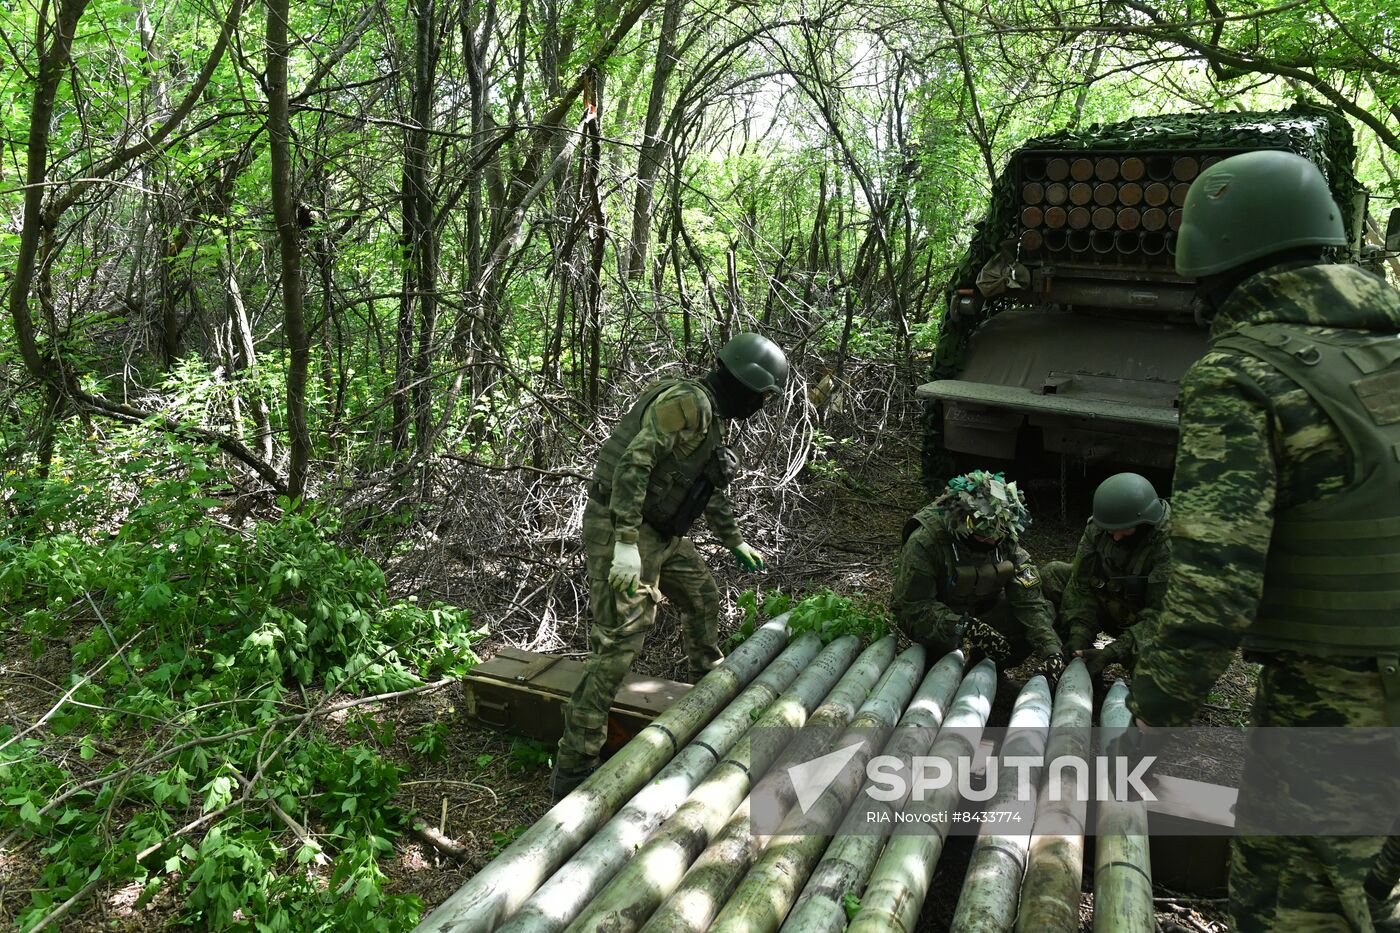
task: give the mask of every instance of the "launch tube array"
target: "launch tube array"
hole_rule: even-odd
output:
[[[879,756],[901,760],[967,760],[979,754],[999,683],[990,659],[968,667],[960,651],[929,659],[918,645],[897,654],[893,636],[864,647],[850,634],[823,645],[811,632],[790,638],[784,616],[760,628],[725,661],[420,923],[417,933],[697,933],[709,929],[738,933],[835,933],[848,927],[861,933],[914,930],[932,885],[949,831],[936,816],[964,804],[956,783],[894,799],[872,793]],[[1077,930],[1084,858],[1085,807],[1042,793],[1012,804],[1009,788],[999,788],[991,806],[1020,806],[1028,816],[1022,824],[982,826],[961,890],[951,929],[982,932]],[[1096,931],[1147,931],[1154,928],[1144,805],[1123,803],[1097,808],[1098,830],[1114,834],[1097,846],[1094,870]],[[1053,696],[1044,676],[1033,677],[1019,693],[997,755],[1008,762],[1088,752],[1093,691],[1084,663],[1075,660],[1063,672]],[[1109,694],[1101,721],[1105,727],[1124,724],[1126,689],[1119,683]],[[1140,169],[1120,162],[1110,170],[1090,161],[1089,174],[1103,183]],[[805,776],[835,758],[841,762],[813,791]],[[1067,159],[1065,176],[1074,180],[1086,169]]]

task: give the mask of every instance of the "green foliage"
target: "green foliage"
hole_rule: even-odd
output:
[[[750,589],[740,594],[736,602],[745,613],[745,620],[727,644],[732,649],[752,635],[762,619],[773,618],[785,612],[789,613],[788,626],[791,638],[806,632],[815,632],[825,644],[843,635],[853,634],[868,642],[884,637],[889,631],[889,616],[883,607],[867,599],[840,595],[827,588],[795,601],[791,596],[780,591],[769,592],[760,605],[757,591]]]
[[[0,480],[0,506],[9,514],[0,544],[0,604],[40,654],[62,638],[72,643],[72,703],[59,707],[42,736],[15,741],[8,726],[0,735],[0,837],[33,841],[46,860],[32,900],[18,915],[18,929],[27,930],[95,877],[140,885],[144,900],[163,887],[176,888],[185,924],[208,930],[403,930],[414,923],[422,907],[416,898],[386,893],[380,864],[405,820],[395,805],[399,769],[370,745],[333,743],[313,711],[340,692],[373,693],[403,689],[471,666],[474,631],[466,613],[453,607],[389,600],[379,566],[338,544],[334,514],[290,511],[245,530],[232,526],[222,515],[228,490],[209,451],[133,429],[57,456],[49,480],[13,471]],[[392,724],[353,711],[344,722],[347,737],[392,744]],[[409,744],[430,760],[445,752],[446,725],[429,722]],[[122,503],[119,521],[112,522],[113,503]]]
[[[502,831],[492,831],[490,837],[493,844],[492,848],[488,854],[488,858],[494,858],[503,852],[507,847],[524,833],[528,827],[521,825]]]
[[[508,770],[524,773],[535,772],[552,768],[554,748],[535,739],[514,738],[511,745],[510,758],[507,764]]]
[[[446,748],[445,740],[448,730],[448,724],[442,721],[426,722],[421,726],[410,743],[410,747],[417,753],[430,761],[437,761],[445,754]]]
[[[843,895],[842,904],[848,923],[853,922],[861,906],[861,898],[853,892],[848,891]]]
[[[811,440],[812,452],[806,466],[815,476],[836,482],[843,482],[848,478],[846,469],[838,460],[839,455],[853,452],[857,443],[854,438],[846,437],[838,439],[823,431],[814,429]]]

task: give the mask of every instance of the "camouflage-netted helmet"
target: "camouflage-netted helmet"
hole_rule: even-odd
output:
[[[1347,243],[1340,210],[1319,168],[1303,156],[1281,151],[1259,150],[1228,157],[1204,170],[1191,184],[1183,209],[1174,265],[1179,276],[1196,277],[1223,272],[1269,254],[1301,246],[1341,246]]]
[[[758,333],[744,332],[733,336],[718,353],[718,358],[738,381],[750,390],[757,393],[780,391],[786,383],[789,367],[784,353],[775,343]]]
[[[1102,482],[1096,490],[1093,499],[1093,521],[1100,528],[1107,531],[1123,531],[1141,524],[1156,525],[1162,521],[1166,511],[1165,506],[1149,480],[1137,473],[1123,472],[1112,476]]]
[[[994,539],[1015,541],[1030,523],[1030,516],[1023,496],[1014,482],[1007,482],[1003,474],[978,470],[951,478],[937,504],[950,516],[952,530],[961,537],[977,536]]]

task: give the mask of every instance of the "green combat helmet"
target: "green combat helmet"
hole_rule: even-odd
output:
[[[1015,541],[1030,523],[1029,512],[1023,496],[1014,482],[1007,482],[1003,473],[993,474],[983,470],[977,470],[950,479],[937,504],[951,517],[951,529],[961,537],[976,536],[999,540]]]
[[[1295,154],[1273,150],[1258,150],[1226,158],[1204,170],[1190,186],[1183,208],[1175,261],[1176,274],[1186,277],[1200,277],[1227,271],[1255,259],[1292,248],[1311,245],[1342,246],[1347,243],[1340,209],[1320,171],[1311,161]]]
[[[743,332],[732,337],[718,353],[718,357],[732,375],[749,390],[760,394],[783,390],[788,374],[788,362],[782,350],[768,338],[753,332]]]
[[[1156,525],[1162,521],[1166,511],[1164,503],[1158,496],[1150,481],[1137,473],[1123,472],[1112,476],[1102,482],[1096,490],[1093,499],[1093,522],[1104,531],[1124,531],[1142,524]]]

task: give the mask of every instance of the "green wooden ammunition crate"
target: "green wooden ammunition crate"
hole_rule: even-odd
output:
[[[584,673],[583,661],[505,646],[491,659],[474,667],[464,681],[466,713],[473,719],[492,728],[554,744],[562,736],[564,707]],[[690,685],[662,679],[631,674],[625,678],[614,703],[609,722],[608,750],[618,748],[690,689]]]

